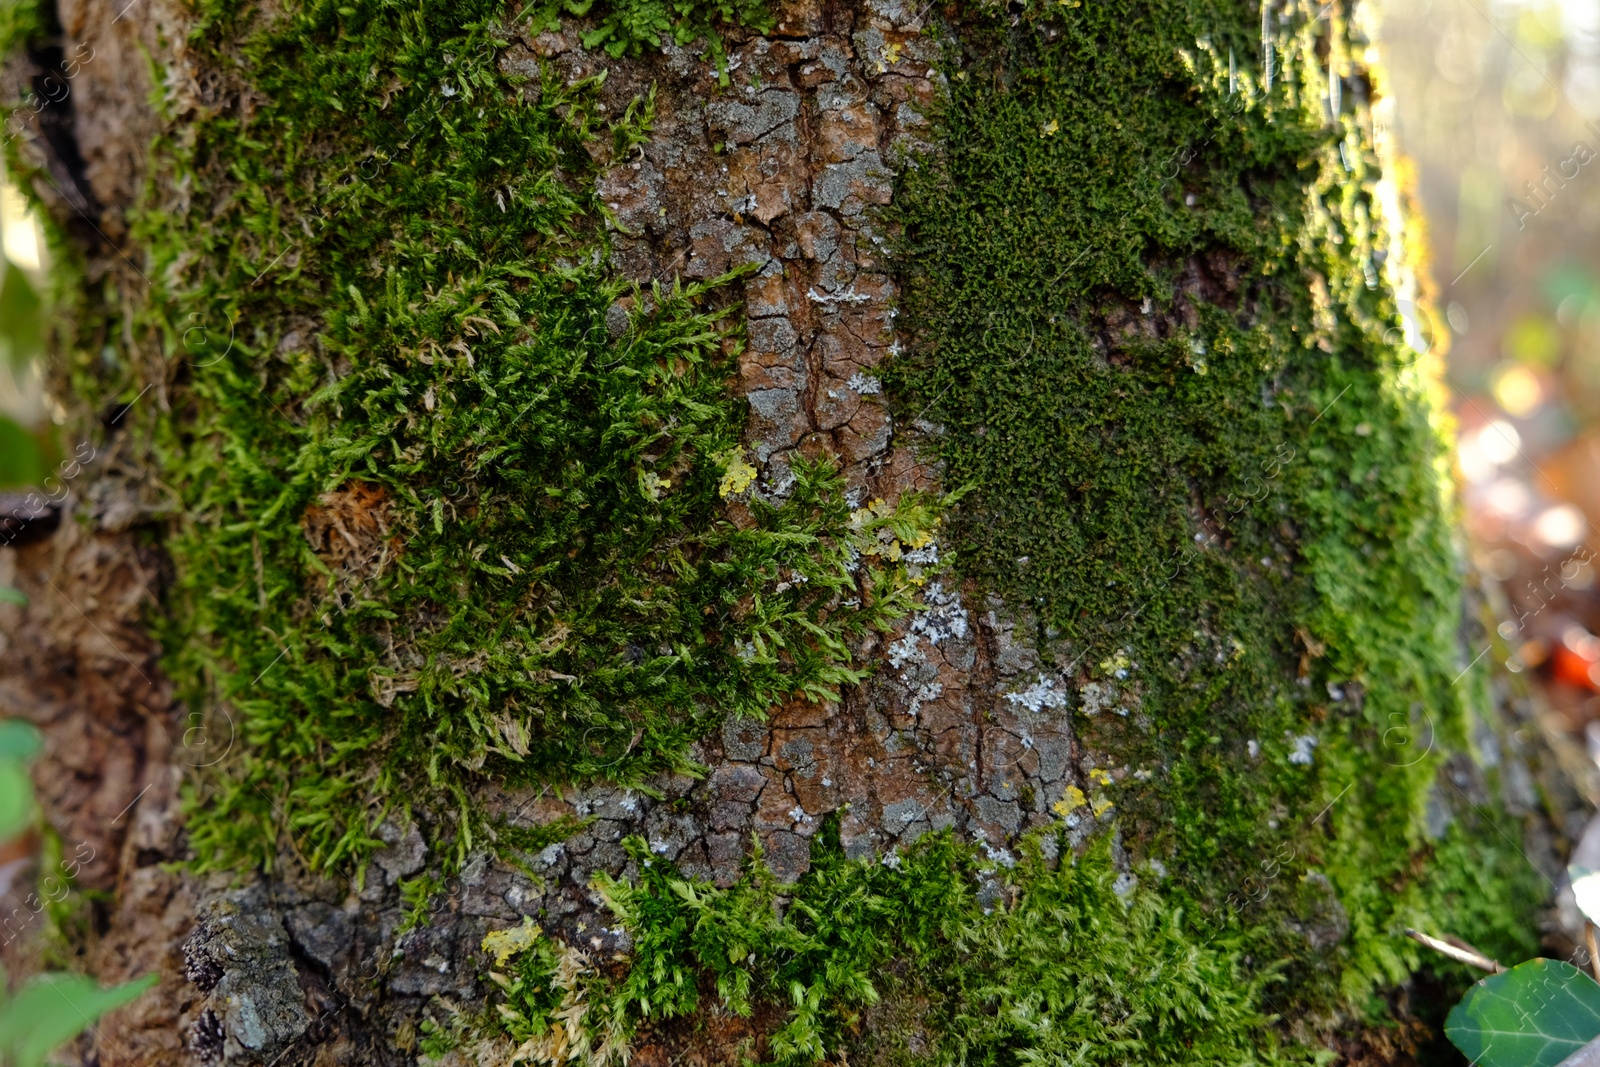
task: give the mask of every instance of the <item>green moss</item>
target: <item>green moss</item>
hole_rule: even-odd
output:
[[[759,860],[727,891],[679,877],[634,843],[637,883],[601,882],[634,947],[621,975],[603,976],[560,945],[541,943],[504,982],[510,1001],[497,1024],[515,1042],[557,1035],[557,1018],[579,1019],[593,1050],[619,1048],[642,1020],[691,1014],[713,988],[720,1008],[744,1015],[764,1001],[785,1011],[769,1050],[778,1062],[811,1062],[840,1050],[936,1062],[1325,1062],[1321,1034],[1352,1016],[1380,1026],[1388,1007],[1377,994],[1419,966],[1404,926],[1452,930],[1514,959],[1531,951],[1540,878],[1496,824],[1504,810],[1473,811],[1432,841],[1423,816],[1441,759],[1466,748],[1475,709],[1489,702],[1458,645],[1462,592],[1430,384],[1413,359],[1387,342],[1398,310],[1378,268],[1389,256],[1366,112],[1326,117],[1323,31],[1348,48],[1345,23],[1307,24],[1276,36],[1278,84],[1269,94],[1237,56],[1254,54],[1258,8],[1172,2],[1027,11],[1019,22],[967,25],[949,43],[950,93],[935,115],[939,152],[907,166],[895,200],[910,347],[890,375],[905,422],[925,415],[948,483],[975,487],[950,520],[962,576],[1030,611],[1047,664],[1075,685],[1114,686],[1131,716],[1081,715],[1076,725],[1101,763],[1139,772],[1095,783],[1126,844],[1163,863],[1117,893],[1107,836],[1074,863],[1048,864],[1035,837],[1015,871],[993,870],[972,848],[935,836],[883,863],[845,863],[822,834],[810,874],[781,888]],[[1086,818],[1081,794],[1057,807],[1070,821]]]
[[[549,846],[566,840],[593,822],[593,817],[579,819],[574,816],[562,816],[545,824],[529,827],[520,827],[501,821],[495,822],[494,831],[497,845],[504,849],[510,849],[531,854],[539,852]]]
[[[709,991],[734,1012],[785,1006],[774,1054],[797,1061],[872,1042],[952,1062],[1301,1062],[1315,1058],[1316,1028],[1353,1009],[1377,1018],[1375,992],[1418,966],[1404,925],[1447,929],[1512,958],[1530,951],[1536,883],[1514,848],[1480,826],[1429,839],[1423,814],[1441,757],[1465,749],[1483,693],[1457,645],[1461,586],[1428,380],[1384,338],[1397,319],[1366,111],[1324,116],[1325,64],[1351,47],[1344,19],[1274,23],[1277,84],[1266,92],[1257,66],[1260,8],[1199,0],[1111,3],[977,14],[950,42],[950,94],[934,116],[939,152],[908,167],[895,197],[910,348],[891,376],[906,426],[926,415],[948,484],[976,487],[951,526],[962,577],[1029,612],[1046,664],[1074,684],[1113,685],[1135,713],[1078,718],[1085,747],[1137,772],[1104,789],[1123,842],[1165,866],[1119,897],[1107,835],[1074,862],[1048,862],[1037,838],[1016,870],[992,869],[966,844],[931,836],[888,863],[847,863],[824,834],[808,876],[782,891],[759,860],[727,891],[679,877],[638,850],[639,882],[605,886],[636,943],[631,965],[602,976],[551,942],[520,956],[497,1027],[524,1042],[581,999],[598,1048],[645,1020],[699,1009]],[[595,105],[597,82],[520,84],[497,68],[508,28],[497,3],[297,3],[268,22],[249,6],[205,6],[189,49],[249,100],[221,98],[156,146],[157,194],[134,222],[152,295],[129,312],[109,289],[86,292],[70,372],[93,408],[140,392],[139,351],[158,348],[171,382],[131,417],[173,493],[175,583],[159,625],[168,670],[197,714],[229,715],[237,744],[190,792],[190,838],[203,865],[270,864],[286,842],[319,868],[364,857],[380,820],[410,804],[456,811],[455,855],[485,839],[516,852],[546,841],[484,824],[470,797],[480,781],[637,780],[685,764],[684,747],[728,715],[758,715],[788,693],[822,698],[862,676],[851,643],[906,613],[919,574],[894,560],[938,523],[941,505],[916,498],[852,513],[833,469],[801,464],[782,504],[737,498],[743,409],[728,387],[740,332],[722,283],[640,292],[612,281],[594,175],[649,130],[648,95],[611,121]],[[761,25],[756,7],[627,3],[601,10],[591,42],[617,54],[699,33],[729,18]],[[319,555],[305,531],[325,519],[355,532]],[[405,892],[418,922],[437,883],[419,878]]]
[[[1148,785],[1123,780],[1120,828],[1142,852],[1160,857],[1218,930],[1241,920],[1256,968],[1289,968],[1286,1015],[1324,1018],[1407,976],[1419,960],[1400,934],[1407,924],[1480,932],[1530,952],[1536,874],[1483,833],[1429,844],[1422,814],[1442,757],[1465,748],[1475,707],[1488,702],[1462,674],[1460,565],[1451,538],[1452,505],[1428,378],[1391,342],[1398,311],[1384,272],[1402,252],[1387,239],[1369,116],[1347,77],[1340,115],[1329,118],[1326,69],[1353,48],[1345,19],[1273,21],[1277,80],[1268,92],[1261,75],[1259,6],[1173,0],[1154,4],[1038,5],[1013,23],[979,24],[951,42],[950,95],[938,112],[939,155],[907,168],[895,200],[911,347],[889,375],[902,411],[938,425],[928,441],[951,481],[977,487],[951,520],[961,573],[1037,617],[1037,645],[1069,681],[1115,686],[1136,714],[1078,718],[1090,748],[1149,776]],[[1318,953],[1295,930],[1316,910],[1316,878],[1332,886],[1350,925],[1348,937]]]
[[[718,25],[743,25],[767,34],[775,23],[764,0],[620,0],[597,6],[594,0],[546,0],[527,6],[525,15],[533,29],[558,29],[563,14],[596,14],[596,25],[581,36],[585,48],[603,47],[611,57],[638,56],[645,47],[664,47],[670,39],[680,45],[703,39],[711,55],[722,84],[727,86],[726,55]]]
[[[1245,939],[1237,930],[1218,935],[1153,887],[1133,886],[1118,895],[1108,841],[1103,838],[1073,863],[1049,863],[1041,846],[1064,847],[1064,831],[1027,839],[1018,867],[996,869],[973,847],[944,834],[926,836],[890,862],[847,861],[838,846],[836,820],[814,838],[811,870],[794,885],[780,885],[757,852],[739,881],[727,889],[685,878],[652,857],[642,839],[628,842],[641,874],[635,884],[601,880],[610,908],[636,938],[625,974],[610,978],[573,950],[537,937],[495,978],[503,991],[484,1023],[520,1047],[530,1041],[589,1048],[601,1063],[644,1022],[692,1014],[712,989],[721,1010],[748,1017],[757,1002],[783,1004],[783,1024],[769,1039],[771,1063],[800,1064],[828,1061],[866,1041],[879,1056],[897,1055],[935,1063],[991,1064],[1037,1062],[1088,1064],[1161,1063],[1241,1065],[1313,1062],[1313,1056],[1283,1050],[1260,1003],[1274,976],[1245,962]],[[883,1013],[884,1006],[915,1003],[918,1010]]]
[[[396,933],[397,937],[429,923],[433,898],[445,888],[444,879],[432,874],[425,874],[414,878],[400,879],[398,884],[403,915]]]
[[[45,10],[38,0],[8,0],[0,6],[0,55],[13,55],[20,51],[43,43],[50,32]],[[8,126],[5,132],[12,135],[16,126]]]
[[[651,94],[609,120],[596,100],[601,76],[566,85],[548,70],[533,85],[498,68],[507,33],[498,3],[372,3],[302,4],[259,23],[250,7],[208,7],[194,32],[190,54],[251,94],[249,107],[224,106],[184,122],[154,149],[155,190],[182,191],[176,201],[156,200],[134,220],[153,294],[127,321],[114,303],[88,307],[72,368],[79,393],[95,403],[137,390],[122,338],[160,347],[171,383],[166,406],[137,406],[131,416],[174,494],[175,521],[166,541],[177,576],[157,626],[182,697],[232,749],[189,790],[190,842],[202,867],[272,863],[285,843],[318,869],[362,861],[381,819],[419,803],[458,858],[489,836],[470,794],[478,783],[634,782],[665,769],[694,773],[684,749],[729,716],[758,716],[790,696],[826,700],[865,675],[850,647],[908,613],[920,574],[897,550],[929,537],[941,505],[909,494],[890,507],[852,510],[830,463],[796,463],[794,488],[779,502],[751,495],[740,443],[746,408],[728,384],[741,342],[722,279],[686,287],[628,288],[605,273],[608,230],[593,188],[598,171],[649,133]]]

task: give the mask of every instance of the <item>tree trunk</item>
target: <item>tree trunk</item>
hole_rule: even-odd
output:
[[[5,712],[41,725],[39,878],[72,861],[73,893],[45,911],[19,879],[4,955],[12,976],[63,963],[109,982],[155,972],[159,986],[79,1039],[80,1061],[101,1064],[535,1062],[1021,1061],[1087,1047],[1085,1063],[1300,1061],[1326,1047],[1350,1063],[1413,1063],[1467,974],[1418,955],[1405,926],[1461,936],[1505,960],[1532,953],[1576,793],[1497,662],[1486,606],[1456,556],[1435,393],[1439,351],[1406,347],[1400,324],[1425,318],[1362,36],[1349,9],[1182,4],[902,6],[897,0],[586,11],[461,5],[217,8],[77,1],[14,11],[12,78],[51,102],[13,118],[17,159],[51,220],[60,286],[53,383],[64,410],[59,527],[18,521],[0,573],[29,603],[2,607]],[[532,916],[544,940],[490,939]]]

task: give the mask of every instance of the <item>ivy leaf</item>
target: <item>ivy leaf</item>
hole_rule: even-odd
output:
[[[41,301],[25,274],[8,262],[0,261],[0,346],[4,347],[14,368],[23,368],[43,353],[43,322]]]
[[[43,481],[47,471],[38,442],[26,429],[9,417],[0,416],[0,485],[11,486],[23,486],[36,485]]]
[[[27,827],[32,820],[34,812],[32,782],[23,763],[15,759],[0,759],[0,840],[7,840]]]
[[[43,745],[38,731],[30,724],[20,719],[0,720],[0,759],[26,760],[34,756]],[[10,602],[2,594],[6,591],[0,588],[0,602]]]
[[[0,1007],[0,1059],[16,1067],[40,1067],[53,1049],[92,1025],[103,1014],[133,1000],[156,982],[156,976],[150,975],[131,983],[103,990],[91,979],[85,976],[61,974],[43,974],[33,979],[13,998]]]
[[[1479,981],[1449,1013],[1444,1031],[1451,1041],[1476,1067],[1555,1067],[1600,1034],[1600,986],[1572,965],[1559,960],[1535,959]]]

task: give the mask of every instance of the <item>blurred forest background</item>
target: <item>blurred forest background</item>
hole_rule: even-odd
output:
[[[1456,458],[1470,548],[1478,568],[1504,591],[1502,634],[1511,649],[1510,669],[1531,672],[1570,732],[1600,761],[1600,400],[1600,0],[1380,0],[1379,45],[1386,67],[1398,143],[1414,167],[1412,189],[1423,215],[1435,296],[1432,311],[1414,310],[1406,332],[1415,347],[1444,346],[1457,441]]]

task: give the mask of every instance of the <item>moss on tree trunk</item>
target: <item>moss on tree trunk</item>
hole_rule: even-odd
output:
[[[1426,999],[1465,981],[1400,936],[1407,925],[1449,931],[1504,959],[1531,954],[1558,817],[1574,803],[1481,658],[1489,643],[1457,549],[1435,383],[1440,353],[1407,348],[1401,311],[1421,300],[1362,32],[1349,8],[1183,2],[989,5],[612,3],[521,7],[485,1],[48,9],[17,0],[4,13],[14,75],[71,87],[13,118],[13,158],[52,218],[59,286],[54,368],[68,428],[94,456],[67,484],[61,532],[0,558],[31,603],[0,608],[10,651],[7,709],[45,725],[48,849],[89,845],[75,894],[4,951],[24,971],[41,945],[110,978],[157,970],[158,990],[83,1039],[103,1063],[679,1062],[1266,1063],[1404,1062],[1428,1040]],[[108,123],[94,109],[140,75],[150,55],[150,110]]]

